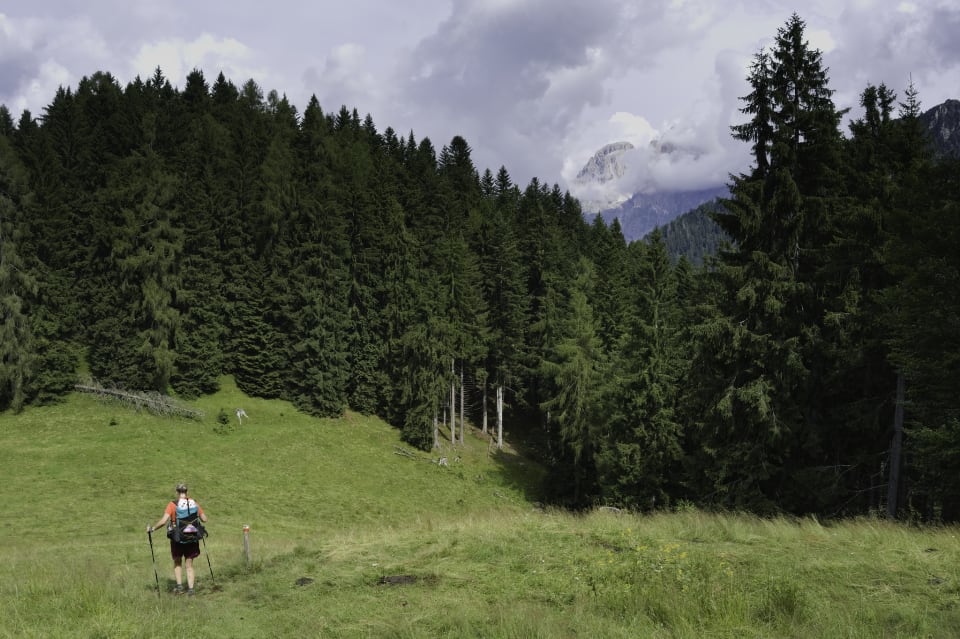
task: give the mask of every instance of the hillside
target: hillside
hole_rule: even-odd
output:
[[[382,127],[354,107],[324,112],[316,96],[302,109],[251,80],[238,86],[221,74],[212,82],[194,69],[180,89],[161,71],[123,86],[106,71],[57,92],[40,119],[29,114],[0,128],[0,317],[0,411],[16,414],[68,394],[81,370],[99,384],[190,399],[215,395],[226,375],[248,396],[283,401],[303,415],[338,420],[350,415],[376,416],[399,431],[402,442],[428,453],[437,444],[436,421],[451,413],[526,429],[545,468],[543,501],[575,509],[604,505],[643,510],[689,502],[701,507],[836,518],[882,512],[910,518],[919,507],[925,521],[960,521],[957,431],[946,428],[956,416],[958,330],[943,317],[955,317],[960,194],[953,165],[923,162],[927,143],[921,127],[889,116],[896,103],[884,88],[863,106],[870,116],[846,138],[821,123],[840,123],[842,112],[828,99],[797,109],[781,103],[787,77],[802,77],[829,96],[824,69],[784,62],[808,59],[801,19],[789,20],[792,34],[747,83],[783,87],[756,92],[755,120],[733,132],[745,140],[757,132],[756,170],[736,180],[736,204],[719,220],[740,246],[713,271],[673,267],[662,243],[626,242],[624,225],[587,224],[577,198],[534,177],[523,187],[505,169],[480,171],[467,140],[456,134],[444,145]],[[894,448],[900,405],[909,405],[910,437]]]
[[[865,519],[825,527],[815,520],[764,520],[749,516],[703,514],[692,509],[641,516],[606,509],[575,515],[541,508],[530,488],[540,470],[513,450],[491,455],[483,437],[471,430],[464,445],[421,453],[401,444],[395,428],[351,414],[338,420],[307,417],[285,402],[246,397],[227,379],[218,393],[190,405],[206,414],[200,421],[153,417],[75,394],[62,404],[5,416],[0,435],[0,479],[11,495],[30,496],[22,526],[0,526],[0,637],[441,637],[743,637],[815,636],[822,637],[920,636],[946,638],[959,623],[960,546],[953,528],[916,529]],[[208,514],[210,535],[197,566],[197,598],[174,597],[166,541],[153,536],[153,555],[143,527],[157,516],[178,480],[186,480]],[[221,409],[231,415],[238,405],[250,416],[242,427],[217,421]],[[242,525],[250,525],[251,562],[245,560]]]
[[[674,261],[684,256],[694,265],[701,265],[707,256],[716,254],[722,242],[728,239],[717,224],[710,217],[710,213],[720,208],[719,202],[715,200],[699,206],[692,210],[679,216],[662,227],[663,239],[668,252]]]
[[[601,211],[600,214],[609,225],[614,218],[619,219],[627,242],[642,238],[655,228],[664,226],[675,219],[680,215],[714,199],[728,195],[727,186],[693,191],[675,192],[637,193],[616,207]]]

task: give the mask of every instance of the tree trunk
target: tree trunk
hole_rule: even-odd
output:
[[[488,429],[488,423],[487,400],[487,387],[486,380],[484,380],[482,390],[482,433],[487,435]]]
[[[439,429],[438,416],[436,408],[435,408],[433,420],[434,447],[435,448],[440,448],[439,437]]]
[[[903,424],[903,409],[905,390],[904,376],[900,373],[897,378],[897,385],[895,411],[894,434],[890,452],[890,470],[887,503],[887,515],[889,519],[895,519],[898,512],[900,489],[900,471],[902,452]]]
[[[464,445],[465,416],[465,402],[464,377],[463,366],[461,363],[460,384],[460,427],[459,436],[460,444]]]
[[[497,388],[496,402],[497,406],[497,448],[502,450],[503,446],[503,386]]]
[[[456,413],[455,390],[455,383],[454,379],[455,371],[455,363],[453,359],[451,362],[451,373],[450,406],[450,427],[451,445],[456,446]]]

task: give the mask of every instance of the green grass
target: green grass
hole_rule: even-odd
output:
[[[541,470],[512,451],[493,456],[481,435],[469,432],[465,445],[424,454],[402,445],[394,428],[356,414],[340,420],[319,420],[299,414],[288,404],[245,397],[226,379],[223,392],[192,404],[207,415],[200,422],[153,417],[75,394],[65,404],[0,416],[0,482],[5,494],[0,543],[0,637],[746,637],[960,637],[960,545],[955,527],[914,528],[866,518],[827,525],[815,521],[685,512],[642,516],[603,511],[580,515],[539,508],[532,488]],[[171,595],[172,573],[166,539],[157,534],[153,542],[162,595],[159,599],[145,526],[156,521],[179,480],[185,480],[210,517],[206,553],[197,561],[198,597],[188,599]],[[251,563],[245,560],[242,525],[250,524]],[[224,429],[215,419],[221,408],[230,414],[233,426]],[[240,405],[251,417],[238,429],[233,412]],[[442,454],[451,461],[446,468],[434,463]]]

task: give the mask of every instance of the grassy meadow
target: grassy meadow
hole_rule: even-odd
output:
[[[297,413],[288,403],[245,397],[226,379],[222,392],[190,404],[206,413],[200,421],[152,416],[77,394],[62,404],[0,415],[0,482],[5,494],[0,539],[0,637],[544,637],[839,637],[960,637],[960,544],[957,527],[912,527],[868,518],[837,523],[689,511],[641,516],[604,510],[577,515],[540,507],[534,487],[542,471],[511,449],[496,454],[478,432],[468,432],[465,445],[424,453],[401,444],[397,431],[377,420],[352,414],[340,420],[320,420]],[[161,531],[153,535],[154,564],[145,527],[155,522],[181,479],[210,516],[205,551],[196,562],[198,596],[175,597],[168,543]],[[250,415],[239,428],[233,412],[240,406]],[[243,544],[243,525],[250,525],[248,563]],[[215,419],[222,409],[231,417],[227,427]]]

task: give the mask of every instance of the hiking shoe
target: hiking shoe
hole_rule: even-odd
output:
[[[195,594],[195,590],[191,588],[187,590],[187,596],[194,596]]]
[[[177,584],[174,588],[173,590],[174,594],[179,595],[183,594],[184,592],[183,586],[179,584]]]

